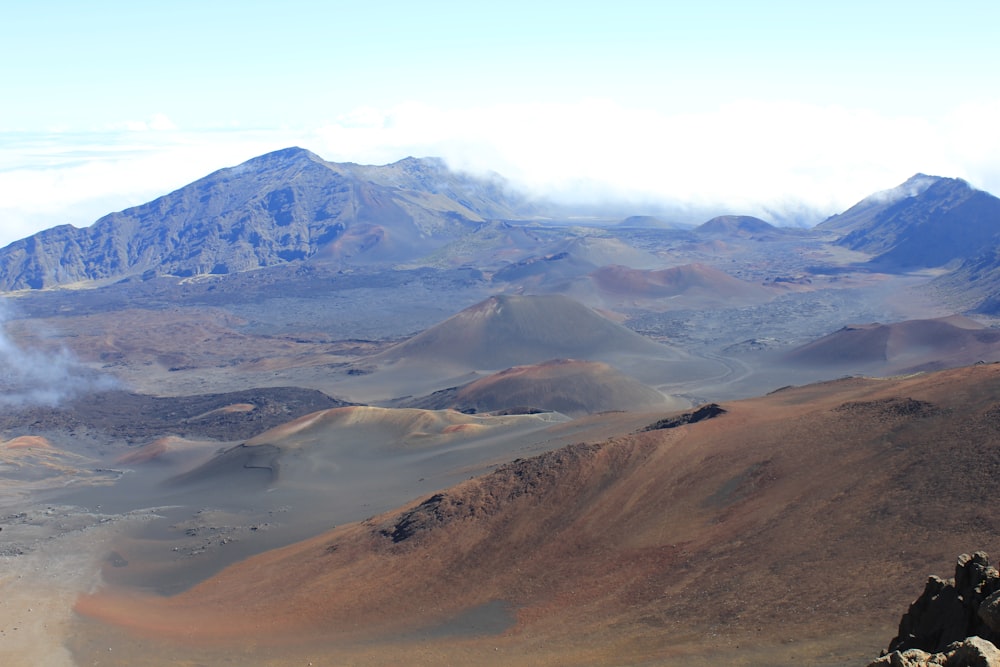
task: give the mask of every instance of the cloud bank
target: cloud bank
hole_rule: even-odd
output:
[[[9,316],[7,306],[0,300],[0,408],[20,408],[36,406],[54,406],[87,392],[109,390],[117,386],[115,379],[105,376],[98,376],[77,361],[69,351],[64,349],[54,353],[24,348],[16,344],[7,334],[6,325]]]
[[[527,192],[566,202],[597,204],[615,200],[631,202],[637,209],[658,204],[757,215],[779,222],[814,222],[846,208],[871,193],[893,187],[917,172],[964,178],[977,187],[1000,194],[1000,168],[994,158],[1000,151],[1000,102],[963,105],[937,117],[889,116],[861,108],[747,100],[733,102],[703,113],[676,113],[631,108],[594,98],[571,104],[514,103],[447,109],[409,102],[389,108],[359,108],[315,127],[258,129],[222,128],[198,130],[179,128],[162,114],[116,124],[95,132],[54,131],[43,135],[6,133],[0,151],[0,246],[54,224],[88,225],[103,214],[152,199],[220,168],[233,165],[261,153],[292,145],[303,146],[330,160],[382,164],[409,156],[443,156],[452,167],[473,172],[496,171]]]

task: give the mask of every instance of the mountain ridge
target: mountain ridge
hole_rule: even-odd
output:
[[[167,274],[182,277],[245,271],[301,260],[391,263],[425,253],[463,234],[491,217],[514,217],[528,206],[525,201],[505,194],[502,181],[473,178],[450,171],[441,160],[409,158],[384,166],[331,163],[297,146],[259,156],[235,166],[221,169],[148,203],[104,216],[88,227],[58,226],[0,248],[0,290],[38,289],[84,281],[102,281]]]
[[[40,289],[76,283],[94,285],[123,280],[145,280],[162,275],[182,278],[243,272],[305,261],[341,267],[391,267],[426,260],[474,234],[490,221],[548,218],[542,205],[511,191],[499,175],[475,176],[451,170],[442,159],[407,157],[386,165],[329,162],[302,147],[288,147],[216,171],[150,202],[109,214],[82,229],[62,224],[0,248],[0,291]],[[816,231],[839,234],[837,245],[874,256],[868,264],[888,271],[937,267],[977,257],[984,248],[1000,243],[1000,200],[960,179],[916,174],[901,185],[872,195],[816,226]],[[775,241],[789,232],[756,217],[724,214],[689,230],[696,237]],[[498,258],[510,248],[493,248]],[[481,237],[470,249],[490,240]]]
[[[839,232],[844,235],[836,242],[840,246],[874,255],[871,264],[887,269],[931,268],[977,257],[985,249],[1000,242],[1000,199],[984,191],[975,189],[964,180],[917,174],[895,188],[868,197],[838,216],[833,216],[818,225],[816,229]]]

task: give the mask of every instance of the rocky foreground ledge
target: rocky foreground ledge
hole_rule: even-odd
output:
[[[1000,667],[1000,585],[1000,571],[990,566],[988,553],[980,551],[971,555],[963,553],[958,559],[954,578],[945,580],[935,576],[929,577],[924,591],[901,619],[898,633],[882,656],[868,666],[915,667]]]

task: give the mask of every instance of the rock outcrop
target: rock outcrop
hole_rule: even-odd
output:
[[[885,655],[870,664],[869,667],[995,667],[1000,666],[1000,652],[994,644],[979,637],[971,637],[962,641],[951,644],[942,652],[932,654],[919,649],[911,649],[904,651],[895,651]]]
[[[692,412],[685,413],[674,417],[665,418],[647,426],[641,430],[646,431],[650,431],[674,428],[688,424],[696,423],[704,420],[711,419],[726,413],[727,411],[716,403],[711,403],[703,405]]]
[[[923,593],[911,605],[900,621],[898,634],[890,643],[888,652],[868,666],[887,665],[898,667],[945,666],[950,667],[1000,667],[1000,650],[996,646],[1000,641],[1000,571],[990,566],[988,553],[980,551],[973,554],[962,554],[958,559],[954,578],[945,580],[935,576],[929,577]]]

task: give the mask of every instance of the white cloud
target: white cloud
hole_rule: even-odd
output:
[[[146,201],[221,168],[277,148],[299,144],[330,160],[382,164],[408,156],[441,155],[454,167],[474,172],[497,171],[518,185],[540,194],[592,203],[620,196],[638,202],[662,201],[753,214],[798,215],[805,211],[819,217],[842,210],[873,192],[895,186],[916,172],[966,178],[975,186],[1000,194],[1000,168],[993,157],[1000,153],[1000,101],[961,106],[940,117],[890,116],[848,106],[821,106],[790,102],[735,101],[706,113],[671,113],[624,107],[608,100],[591,99],[572,104],[514,103],[446,109],[411,102],[384,109],[363,106],[316,129],[183,131],[160,113],[136,124],[97,134],[54,133],[43,136],[6,135],[0,149],[0,245],[61,221],[87,225],[104,213]]]
[[[995,145],[1000,135],[991,121],[991,109],[961,109],[951,116],[935,120],[914,116],[890,117],[842,106],[826,107],[789,102],[738,101],[709,113],[671,115],[627,108],[602,100],[587,100],[577,104],[512,104],[493,107],[447,110],[409,103],[377,114],[365,109],[366,123],[339,121],[320,129],[318,151],[333,159],[368,159],[380,162],[402,154],[440,153],[456,166],[473,170],[492,169],[533,190],[566,198],[592,199],[617,194],[635,199],[655,199],[701,205],[724,205],[736,212],[807,207],[831,214],[878,190],[893,186],[918,171],[968,177],[987,189],[1000,186],[991,169],[993,153],[981,147]]]
[[[78,362],[69,350],[45,351],[20,346],[7,335],[6,322],[9,317],[6,300],[0,300],[0,408],[20,408],[37,405],[54,406],[84,393],[109,390],[117,387],[117,382],[109,376],[97,375]],[[35,335],[44,335],[36,330]]]
[[[164,114],[160,113],[153,115],[148,122],[149,129],[156,131],[168,131],[177,129],[176,125]]]
[[[125,130],[129,132],[143,133],[144,132],[167,132],[177,130],[177,126],[171,121],[169,117],[162,113],[156,113],[146,119],[140,120],[128,120],[118,123],[114,123],[106,125],[105,129],[112,131]]]
[[[951,168],[947,175],[960,176],[980,187],[1000,196],[1000,162],[997,158],[1000,154],[1000,125],[996,122],[1000,115],[1000,100],[990,102],[963,104],[952,111],[946,119],[943,142],[962,158],[946,166]]]

